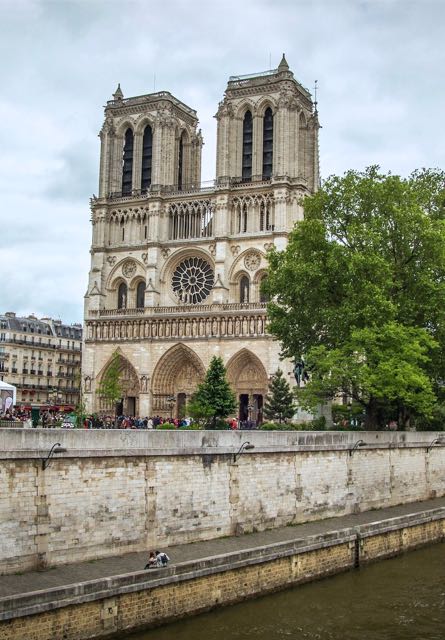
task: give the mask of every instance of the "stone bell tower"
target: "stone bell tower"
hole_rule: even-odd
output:
[[[263,403],[270,377],[280,366],[293,383],[292,363],[280,361],[280,348],[267,332],[266,300],[260,286],[267,273],[267,252],[271,247],[285,248],[290,230],[303,216],[301,199],[318,187],[318,115],[308,91],[296,81],[284,57],[276,69],[248,75],[230,77],[218,111],[216,177],[213,185],[200,185],[201,139],[196,112],[166,91],[124,99],[120,86],[106,106],[101,138],[99,195],[91,200],[93,234],[89,283],[85,301],[85,346],[83,362],[84,395],[88,410],[108,410],[96,392],[116,350],[120,359],[122,388],[121,411],[141,415],[181,416],[191,395],[204,376],[213,354],[223,357],[228,378],[237,397],[239,418],[261,422]]]

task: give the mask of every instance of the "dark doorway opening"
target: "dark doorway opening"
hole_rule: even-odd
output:
[[[123,415],[123,399],[120,400],[120,401],[116,403],[115,410],[115,412],[116,416],[120,416]]]
[[[186,394],[184,393],[179,393],[177,396],[177,418],[181,419],[185,417],[186,403]]]
[[[136,398],[134,397],[127,397],[127,414],[131,416],[135,416],[136,414]]]
[[[248,409],[249,401],[249,395],[247,394],[241,394],[239,397],[239,419],[241,422],[247,420],[249,411]]]

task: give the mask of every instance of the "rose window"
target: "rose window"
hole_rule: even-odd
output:
[[[212,268],[204,259],[196,257],[191,257],[186,259],[177,266],[172,277],[172,286],[173,290],[181,302],[191,304],[196,304],[201,302],[207,298],[214,284],[214,274]]]

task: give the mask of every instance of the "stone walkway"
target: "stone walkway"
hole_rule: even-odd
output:
[[[296,539],[387,519],[402,516],[436,508],[445,507],[445,497],[426,501],[407,504],[389,508],[291,526],[283,527],[258,533],[247,534],[239,537],[231,537],[161,548],[171,557],[171,563],[202,559],[208,557]],[[148,551],[146,552],[132,553],[79,563],[61,566],[43,571],[34,571],[0,577],[0,597],[58,587],[142,570],[147,562]]]

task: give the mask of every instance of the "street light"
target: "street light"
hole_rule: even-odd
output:
[[[253,444],[252,445],[249,441],[245,441],[241,446],[238,451],[234,454],[233,458],[233,462],[235,463],[238,457],[246,450],[251,450],[255,448]]]
[[[435,444],[437,444],[441,445],[445,444],[445,438],[443,437],[436,437],[427,447],[426,451],[427,453],[429,452],[431,448],[433,448]]]
[[[58,453],[64,453],[66,452],[66,448],[61,447],[61,443],[55,443],[51,448],[46,458],[42,458],[42,470],[45,470],[50,464],[52,455]]]
[[[360,439],[355,443],[353,447],[349,449],[349,456],[352,456],[353,452],[359,448],[360,447],[368,446],[367,445],[367,443]]]

